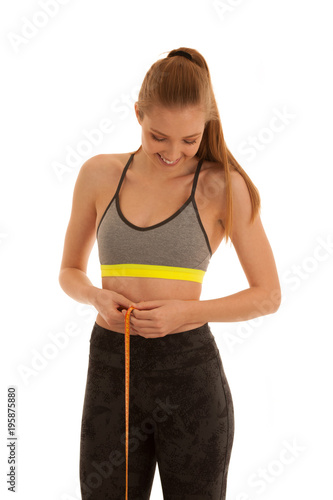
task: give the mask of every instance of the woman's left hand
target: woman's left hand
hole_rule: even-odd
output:
[[[130,330],[146,338],[154,338],[163,337],[172,333],[186,323],[186,318],[183,317],[186,309],[186,301],[182,300],[156,300],[152,301],[149,301],[130,304],[135,308],[130,315]],[[126,312],[125,308],[122,312],[125,317]]]

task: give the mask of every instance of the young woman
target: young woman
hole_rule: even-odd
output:
[[[142,143],[137,151],[123,154],[99,154],[87,160],[80,169],[74,190],[72,212],[66,234],[59,281],[63,290],[76,301],[93,305],[98,313],[91,333],[89,362],[81,427],[80,472],[82,499],[99,500],[125,498],[125,314],[130,305],[135,307],[130,316],[130,415],[128,459],[128,494],[130,499],[149,499],[157,461],[164,499],[225,499],[229,464],[234,435],[234,409],[230,390],[216,343],[208,323],[246,320],[277,311],[280,304],[280,286],[273,254],[259,217],[260,201],[258,190],[227,148],[206,61],[195,49],[181,48],[154,63],[145,76],[134,110],[142,129]],[[250,287],[230,296],[200,301],[202,282],[210,260],[223,239],[232,241]],[[86,274],[88,258],[97,237],[103,288],[94,287]]]

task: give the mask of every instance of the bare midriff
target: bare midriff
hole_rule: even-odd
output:
[[[172,280],[159,278],[117,277],[102,277],[102,285],[103,289],[108,289],[120,294],[127,298],[131,302],[137,303],[145,301],[166,300],[200,300],[200,296],[202,287],[201,283],[182,280]],[[96,323],[102,327],[125,334],[125,322],[123,328],[119,331],[119,324],[113,327],[111,323],[107,323],[99,313],[96,318]],[[186,323],[172,333],[178,333],[184,331],[191,330],[203,325],[205,323]],[[134,332],[130,334],[136,335]]]

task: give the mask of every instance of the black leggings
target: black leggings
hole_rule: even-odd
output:
[[[226,495],[227,477],[234,435],[234,409],[231,393],[224,371],[219,351],[208,323],[200,327],[163,337],[147,339],[139,335],[130,335],[129,439],[128,450],[128,500],[149,500],[157,461],[163,493],[165,500],[209,499],[224,500]],[[90,351],[81,427],[80,458],[80,480],[82,500],[99,500],[124,499],[126,479],[125,428],[125,335],[102,327],[95,323],[90,338]]]

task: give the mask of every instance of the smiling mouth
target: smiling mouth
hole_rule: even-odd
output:
[[[158,153],[156,154],[158,155],[160,159],[163,163],[164,164],[172,166],[177,164],[181,158],[181,157],[176,160],[172,162],[171,162],[167,160],[162,156]]]

